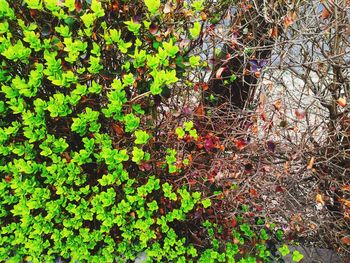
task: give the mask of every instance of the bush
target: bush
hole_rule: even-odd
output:
[[[1,173],[0,192],[0,260],[11,262],[29,261],[36,262],[50,262],[59,257],[65,260],[94,262],[131,261],[140,253],[146,251],[149,260],[187,262],[231,261],[235,258],[243,262],[253,262],[257,259],[268,260],[272,257],[266,242],[276,239],[274,227],[267,227],[261,219],[256,221],[240,216],[225,227],[209,221],[212,191],[202,191],[199,185],[208,183],[207,177],[191,186],[185,176],[193,163],[191,152],[210,158],[211,152],[224,149],[217,138],[209,134],[200,134],[191,115],[182,114],[176,118],[161,108],[184,88],[193,69],[206,66],[198,56],[189,54],[201,32],[201,22],[205,20],[203,0],[187,4],[180,1],[162,3],[158,0],[134,1],[88,1],[26,0],[24,6],[20,2],[0,0],[0,52],[2,61],[0,72],[1,90],[0,115],[0,169]]]

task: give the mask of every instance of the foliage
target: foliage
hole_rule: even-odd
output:
[[[241,221],[239,226],[227,228],[237,243],[216,238],[221,227],[203,219],[214,203],[209,193],[193,190],[183,179],[179,185],[173,177],[186,174],[191,164],[191,156],[182,159],[177,144],[207,156],[223,148],[218,138],[211,134],[200,135],[192,118],[185,119],[182,126],[166,131],[158,131],[159,117],[157,113],[159,102],[188,77],[190,71],[201,65],[199,56],[189,56],[190,48],[181,47],[181,35],[189,41],[195,41],[201,35],[204,1],[194,1],[189,5],[176,0],[169,6],[158,0],[132,1],[82,1],[30,0],[22,2],[0,0],[0,51],[2,62],[0,73],[1,88],[0,116],[0,170],[1,174],[0,191],[0,260],[11,262],[52,262],[57,256],[70,261],[106,262],[134,260],[139,253],[146,251],[149,261],[203,262],[240,260],[238,262],[253,262],[257,259],[272,260],[265,241],[275,239],[275,234],[267,235],[267,228]],[[198,223],[204,222],[210,242],[207,247],[196,246],[177,225],[192,221],[195,213],[200,213]],[[165,142],[166,132],[178,134]],[[243,245],[254,244],[254,249],[248,251]],[[294,252],[293,257],[297,262],[302,256]]]

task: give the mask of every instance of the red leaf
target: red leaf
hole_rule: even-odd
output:
[[[78,13],[81,12],[82,8],[82,4],[80,0],[76,0],[75,3],[75,8]]]
[[[270,37],[275,39],[276,37],[277,39],[278,31],[277,26],[275,26],[271,28],[270,31]]]
[[[278,192],[284,192],[284,190],[282,186],[276,186],[275,191]]]
[[[231,221],[231,227],[235,227],[237,224],[237,222],[235,218],[232,218]]]
[[[213,148],[214,150],[215,146],[213,141],[210,137],[209,139],[206,139],[204,143],[204,147],[209,153]]]
[[[116,134],[121,135],[125,134],[124,133],[124,131],[122,127],[116,124],[114,124],[113,123],[112,128]]]
[[[152,35],[155,35],[158,31],[159,28],[158,25],[154,24],[153,22],[150,26],[149,31]]]
[[[252,189],[249,190],[251,196],[256,197],[258,196],[258,194],[257,190],[252,188]]]
[[[237,149],[241,150],[245,148],[247,144],[247,142],[243,139],[237,139],[236,141],[235,139],[235,143],[234,141],[236,148],[237,146]]]
[[[295,114],[298,120],[299,119],[300,120],[305,118],[305,111],[302,109],[297,109],[296,111],[295,109]]]
[[[324,20],[328,18],[329,18],[330,14],[330,12],[326,9],[328,8],[323,7],[323,8],[320,18]]]

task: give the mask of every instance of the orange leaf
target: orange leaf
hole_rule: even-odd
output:
[[[275,26],[271,28],[269,33],[271,38],[272,38],[276,39],[278,34],[277,26]]]
[[[274,105],[275,109],[279,111],[282,107],[282,101],[280,100],[278,100],[274,102]]]
[[[243,139],[237,139],[239,140],[235,140],[235,143],[234,141],[236,148],[237,146],[237,149],[241,150],[245,148],[247,145],[246,141]]]
[[[116,134],[121,135],[125,134],[124,133],[123,128],[120,126],[116,124],[114,124],[113,123],[112,128]]]
[[[343,109],[345,107],[347,102],[346,99],[347,98],[341,97],[343,98],[339,98],[337,101],[338,105],[340,105]]]
[[[320,204],[325,205],[325,201],[323,200],[323,196],[321,194],[317,194],[316,197],[316,202]]]
[[[202,104],[201,104],[194,110],[196,111],[194,111],[197,116],[199,117],[203,117],[204,115],[204,108]]]
[[[344,237],[340,239],[340,242],[346,245],[350,245],[350,238],[348,237]]]
[[[342,188],[343,191],[350,191],[350,185],[344,185]]]
[[[321,19],[326,19],[330,16],[330,12],[325,8],[323,6],[323,9],[321,15]]]
[[[343,203],[344,203],[345,206],[350,207],[350,200],[342,199],[339,200]]]
[[[249,191],[251,196],[256,197],[258,196],[258,193],[256,189],[251,188]]]
[[[315,161],[315,157],[312,157],[309,162],[307,166],[307,169],[310,169],[308,170],[312,169]]]
[[[295,21],[297,17],[296,13],[294,12],[292,13],[290,13],[284,17],[283,22],[284,26],[286,29],[295,22]]]
[[[259,71],[257,71],[254,73],[255,77],[259,78],[261,76],[261,72]]]

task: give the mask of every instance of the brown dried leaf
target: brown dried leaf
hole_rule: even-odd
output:
[[[163,11],[166,15],[167,14],[171,12],[172,11],[172,7],[171,3],[167,2],[164,6]]]
[[[200,104],[195,110],[195,115],[197,115],[199,117],[203,117],[204,115],[204,108],[202,104]]]
[[[310,170],[312,169],[315,161],[315,157],[312,157],[309,162],[307,166],[307,169]]]
[[[325,205],[325,202],[322,195],[321,194],[317,194],[315,200],[316,198],[316,202],[320,204]]]

